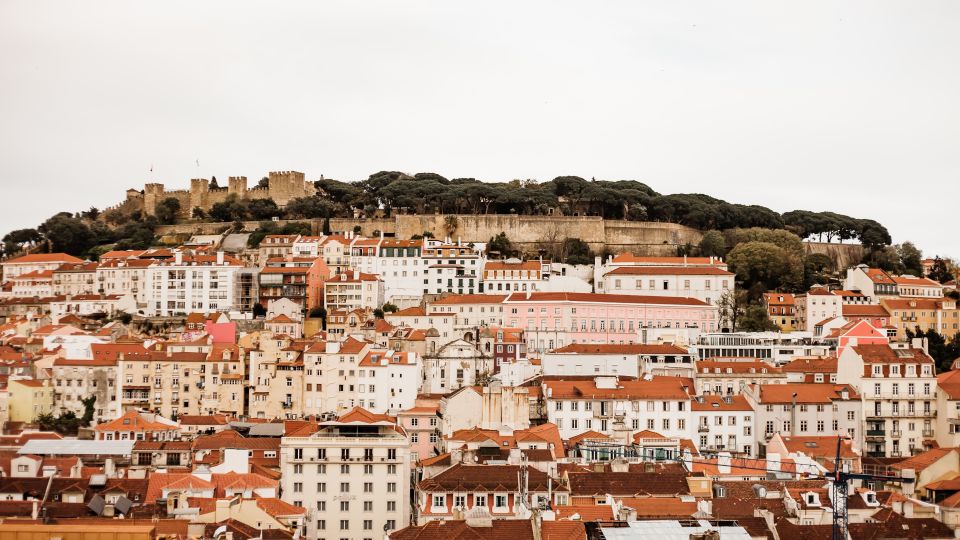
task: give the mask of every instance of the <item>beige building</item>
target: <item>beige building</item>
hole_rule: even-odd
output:
[[[251,393],[249,401],[249,416],[256,418],[298,418],[305,412],[304,389],[304,372],[303,349],[292,347],[293,341],[289,336],[260,333],[258,347],[250,352],[249,384]]]
[[[65,264],[53,271],[53,294],[56,296],[93,294],[98,292],[98,286],[96,278],[98,263],[92,262],[87,263]]]
[[[846,346],[838,357],[837,382],[853,385],[862,396],[863,414],[866,424],[864,451],[866,455],[881,457],[899,457],[919,452],[935,440],[934,422],[937,416],[937,381],[934,361],[923,349],[901,343],[892,345],[880,344]]]
[[[945,336],[952,336],[960,331],[960,311],[955,300],[943,298],[939,299],[925,298],[886,298],[880,301],[890,314],[890,325],[896,329],[897,339],[905,340],[907,330],[915,331],[918,327],[924,331],[931,329]]]
[[[307,509],[305,537],[310,538],[345,538],[352,539],[377,538],[408,525],[410,513],[410,456],[407,436],[391,417],[373,414],[357,407],[333,421],[321,422],[315,433],[302,433],[282,438],[280,456],[282,500]]]
[[[53,388],[48,380],[22,379],[11,379],[8,383],[8,392],[9,396],[8,407],[9,420],[15,422],[33,422],[40,415],[53,413]]]
[[[84,413],[84,405],[82,400],[91,396],[96,397],[94,404],[94,421],[99,424],[116,418],[122,415],[120,380],[120,367],[116,360],[104,359],[70,359],[58,358],[53,361],[54,400],[54,410],[60,411],[69,410],[81,417]]]
[[[936,409],[938,413],[936,417],[936,439],[940,447],[960,447],[960,370],[952,370],[940,374],[937,379],[937,393]]]
[[[385,291],[383,282],[376,274],[368,274],[357,271],[349,271],[334,276],[324,283],[324,302],[328,312],[339,310],[349,311],[360,308],[376,309],[384,305]]]

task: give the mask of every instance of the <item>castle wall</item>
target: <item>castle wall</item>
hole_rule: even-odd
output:
[[[860,263],[866,253],[863,245],[857,244],[822,243],[816,242],[804,242],[804,249],[806,254],[820,253],[828,255],[836,264],[839,269],[847,268]]]

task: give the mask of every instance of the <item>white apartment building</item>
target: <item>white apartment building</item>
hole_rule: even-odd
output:
[[[666,437],[691,438],[692,416],[690,405],[690,388],[685,387],[684,379],[673,377],[651,377],[647,380],[625,380],[614,377],[596,377],[591,380],[568,380],[544,378],[543,383],[543,394],[546,404],[548,422],[555,424],[559,430],[562,438],[566,439],[590,430],[613,436],[618,423],[631,433],[647,430],[654,431]]]
[[[304,536],[311,539],[324,538],[367,539],[379,538],[408,525],[410,514],[410,463],[409,444],[406,434],[390,417],[379,415],[358,408],[350,411],[333,421],[321,422],[317,433],[283,438],[280,446],[281,500],[307,509]]]
[[[862,447],[863,435],[860,395],[852,385],[840,384],[787,383],[789,384],[758,385],[747,388],[743,394],[755,411],[755,425],[759,444],[768,441],[776,434],[787,436],[850,436],[857,447]]]
[[[735,277],[733,273],[716,266],[631,266],[617,266],[605,273],[600,280],[595,281],[596,292],[601,293],[655,296],[689,297],[701,300],[712,305],[726,290],[735,288]]]
[[[351,267],[365,273],[379,275],[384,283],[384,294],[386,301],[399,305],[417,304],[422,296],[424,287],[423,273],[427,266],[422,256],[424,240],[407,240],[387,239],[382,237],[378,239],[368,239],[355,241],[351,247]]]
[[[96,279],[97,269],[99,265],[95,262],[88,262],[90,263],[66,264],[61,266],[53,271],[53,296],[59,296],[89,294],[97,293],[99,288]]]
[[[539,260],[532,260],[522,261],[515,259],[510,259],[503,261],[487,261],[483,268],[482,284],[484,294],[500,294],[512,292],[534,292],[546,290],[551,273],[550,268],[550,263]]]
[[[367,274],[356,270],[335,275],[324,283],[324,303],[328,312],[339,310],[350,311],[363,308],[378,309],[384,304],[385,298],[384,282],[376,274]]]
[[[375,414],[393,413],[414,407],[423,372],[421,358],[414,352],[401,352],[379,349],[373,344],[348,338],[345,342],[329,341],[317,344],[307,349],[304,354],[305,376],[305,414],[341,413],[357,406]]]
[[[147,285],[147,274],[150,267],[155,261],[150,259],[133,259],[112,259],[101,263],[96,270],[97,292],[108,295],[129,294],[134,298],[138,309],[146,309],[149,292]]]
[[[240,261],[221,252],[211,255],[184,255],[181,251],[176,251],[172,260],[158,261],[149,267],[146,277],[147,296],[145,314],[149,316],[171,316],[193,312],[225,312],[237,309],[239,302],[239,275],[244,266]]]
[[[484,265],[485,259],[484,253],[485,243],[467,244],[426,240],[423,249],[423,264],[427,267],[423,272],[423,284],[421,290],[423,295],[430,294],[440,294],[446,292],[458,294],[474,294],[480,292],[481,271]]]
[[[943,298],[943,285],[931,279],[924,277],[917,277],[909,275],[903,275],[899,276],[890,276],[896,284],[899,296],[904,297],[935,298]]]
[[[814,339],[811,332],[792,332],[785,334],[778,332],[742,332],[726,333],[714,332],[700,335],[691,349],[695,349],[697,358],[702,360],[711,358],[724,357],[753,358],[771,362],[779,366],[801,356],[827,356],[832,348],[824,342]]]
[[[757,454],[758,448],[755,425],[755,410],[744,395],[705,395],[695,397],[690,404],[697,427],[698,448],[701,452],[724,451],[749,457]]]
[[[116,360],[81,360],[56,358],[53,362],[54,396],[53,410],[58,411],[69,410],[81,417],[85,410],[82,400],[93,396],[97,398],[94,404],[94,423],[102,423],[120,417],[123,411],[120,397],[122,393],[122,369]]]
[[[832,293],[823,287],[814,286],[806,293],[795,295],[795,302],[798,328],[808,332],[813,331],[815,326],[828,319],[838,318],[842,316],[843,297]]]
[[[758,384],[782,384],[788,382],[787,377],[783,370],[767,362],[755,359],[731,358],[716,358],[696,362],[695,385],[700,393],[730,396],[740,394],[748,386]]]
[[[895,296],[899,295],[897,284],[890,275],[878,268],[873,268],[863,264],[847,269],[843,285],[845,290],[852,290],[859,291],[870,298],[871,303],[878,303],[882,298]]]
[[[867,455],[883,457],[896,457],[908,455],[924,450],[926,441],[934,441],[936,436],[934,428],[937,416],[937,383],[935,362],[917,342],[912,346],[906,343],[857,345],[845,347],[838,358],[837,381],[857,388],[862,396],[863,416],[866,422],[865,451]]]
[[[0,268],[2,268],[2,281],[8,281],[22,274],[36,272],[53,271],[65,264],[80,264],[85,262],[78,258],[64,253],[41,253],[26,255],[0,263]]]
[[[421,391],[425,393],[445,394],[465,386],[472,386],[476,384],[482,374],[491,375],[494,371],[494,354],[484,354],[475,343],[460,339],[456,339],[452,341],[430,337],[428,341],[428,351],[423,360],[423,381]]]
[[[692,376],[694,370],[692,357],[686,349],[674,345],[656,344],[594,344],[578,343],[542,353],[541,363],[544,376],[565,376],[574,375],[639,377],[645,373],[657,375]]]

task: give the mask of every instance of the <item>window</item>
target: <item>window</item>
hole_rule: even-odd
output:
[[[340,485],[340,492],[343,493],[347,493],[350,491],[349,486],[349,482],[341,482]]]
[[[440,495],[434,494],[432,497],[432,508],[446,509],[446,495]]]
[[[364,485],[363,490],[366,494],[367,493],[373,492],[373,483],[371,482],[365,482]]]
[[[373,502],[371,501],[364,501],[363,504],[363,510],[366,512],[371,512],[373,509]]]
[[[296,494],[303,491],[303,484],[300,482],[295,482],[293,485],[293,490]]]
[[[499,510],[503,510],[507,508],[507,495],[494,495],[494,508]]]

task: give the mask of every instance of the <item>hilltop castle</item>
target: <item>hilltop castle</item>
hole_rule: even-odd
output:
[[[145,215],[155,215],[158,204],[168,198],[176,198],[180,203],[180,212],[183,217],[189,217],[195,208],[199,208],[206,212],[210,210],[214,204],[225,201],[231,194],[242,200],[271,199],[281,208],[293,199],[315,195],[317,191],[313,183],[305,180],[305,173],[293,171],[281,171],[268,173],[268,187],[247,188],[247,176],[228,177],[228,186],[211,188],[209,179],[192,179],[189,190],[166,191],[163,183],[146,183],[143,192],[131,188],[126,193],[126,201],[123,206],[142,210]]]

